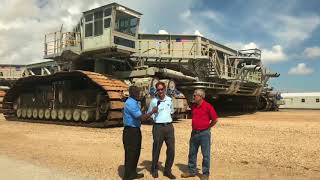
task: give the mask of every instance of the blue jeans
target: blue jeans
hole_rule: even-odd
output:
[[[203,175],[205,175],[209,176],[210,165],[210,161],[211,141],[211,133],[210,129],[199,132],[200,131],[192,131],[190,140],[189,145],[190,143],[189,150],[188,162],[189,172],[192,174],[196,174],[197,160],[197,155],[199,147],[200,146],[201,146],[202,156],[203,154],[202,169]]]

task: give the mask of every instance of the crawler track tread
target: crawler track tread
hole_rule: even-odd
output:
[[[78,71],[64,72],[58,72],[54,74],[45,76],[32,76],[21,78],[14,85],[7,93],[0,93],[0,98],[2,94],[5,95],[1,104],[6,105],[2,109],[7,120],[13,121],[17,121],[38,123],[55,124],[75,126],[96,127],[105,127],[118,125],[122,123],[122,112],[120,111],[123,107],[124,103],[123,101],[125,97],[124,92],[128,90],[128,85],[121,80],[115,79],[110,76],[105,75],[93,72],[77,70]],[[15,98],[17,98],[19,94],[24,92],[24,87],[30,83],[37,84],[37,82],[53,82],[61,80],[70,79],[72,80],[74,78],[82,78],[93,83],[99,88],[101,92],[105,92],[110,107],[109,114],[104,119],[100,119],[100,121],[92,121],[88,122],[76,121],[43,120],[39,119],[23,119],[17,118],[14,114],[15,111],[11,102],[14,102]]]

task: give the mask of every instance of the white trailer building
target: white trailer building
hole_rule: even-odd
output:
[[[280,105],[280,108],[285,109],[285,108],[292,109],[320,109],[320,92],[312,92],[308,93],[281,93],[281,95],[283,98],[285,102],[285,104],[284,105]]]

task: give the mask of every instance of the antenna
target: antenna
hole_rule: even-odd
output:
[[[63,24],[62,22],[60,29],[59,33],[60,31],[60,39],[59,37],[60,45],[60,51],[63,47],[63,33],[62,32],[63,28]]]
[[[60,33],[62,33],[63,28],[63,24],[62,22],[60,29]]]

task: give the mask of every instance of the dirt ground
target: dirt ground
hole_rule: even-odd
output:
[[[212,129],[212,144],[211,179],[320,179],[320,110],[306,111],[307,110],[289,111],[282,110],[278,112],[260,112],[253,114],[234,116],[227,116],[219,119],[219,123]],[[123,171],[124,152],[122,142],[122,127],[101,129],[30,123],[7,121],[1,115],[0,120],[0,156],[5,158],[14,159],[15,163],[20,162],[26,162],[38,167],[45,168],[74,177],[81,177],[85,179],[121,179]],[[174,123],[176,140],[176,156],[172,172],[179,178],[181,173],[187,171],[188,141],[190,136],[191,126],[191,120],[183,120]],[[138,167],[145,175],[145,179],[153,179],[150,174],[152,143],[151,125],[143,125],[142,130],[143,140],[141,154]],[[160,161],[162,171],[165,159],[165,146],[162,147]],[[202,156],[198,153],[198,163],[199,173],[201,173],[201,166]],[[9,171],[2,170],[0,176],[5,177]],[[0,161],[0,168],[4,166],[7,161]],[[165,179],[160,171],[160,179]],[[46,179],[46,176],[38,179]]]

